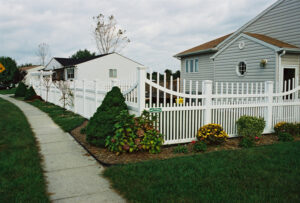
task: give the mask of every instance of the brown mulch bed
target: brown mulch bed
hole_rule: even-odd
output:
[[[132,154],[126,153],[119,155],[117,155],[109,151],[104,148],[100,148],[93,146],[86,142],[86,135],[80,133],[80,130],[87,125],[88,121],[85,121],[82,125],[78,127],[71,131],[71,135],[91,154],[101,163],[107,166],[117,164],[124,164],[137,162],[149,160],[154,159],[165,159],[182,156],[192,155],[197,153],[192,152],[192,144],[186,144],[189,152],[185,154],[181,153],[176,153],[178,154],[173,153],[173,149],[178,145],[166,146],[162,147],[161,153],[157,154],[151,154],[147,152],[143,152],[133,153]],[[225,144],[216,146],[208,146],[207,150],[205,153],[214,151],[235,149],[239,149],[238,145],[241,138],[229,138]],[[260,140],[256,142],[256,145],[269,145],[278,142],[276,136],[272,134],[264,135]],[[300,140],[300,136],[294,139],[296,140]]]

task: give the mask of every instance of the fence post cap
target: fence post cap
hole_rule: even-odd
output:
[[[146,70],[148,68],[144,66],[138,66],[137,69],[140,70]]]
[[[203,83],[210,84],[214,83],[213,82],[212,80],[204,80]]]
[[[274,84],[274,81],[266,81],[265,83],[269,85]]]

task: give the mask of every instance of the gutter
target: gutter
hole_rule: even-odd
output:
[[[191,52],[184,54],[179,54],[172,56],[178,59],[181,59],[179,58],[184,57],[194,55],[206,53],[218,52],[216,51],[219,51],[215,48],[211,48],[209,49],[201,50],[199,51]]]

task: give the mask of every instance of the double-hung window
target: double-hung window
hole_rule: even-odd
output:
[[[74,68],[68,68],[67,71],[67,79],[74,79]]]
[[[117,78],[117,69],[109,69],[109,77],[112,78]]]
[[[185,60],[185,69],[186,73],[191,72],[191,73],[195,72],[199,72],[199,59],[192,59],[190,60]]]

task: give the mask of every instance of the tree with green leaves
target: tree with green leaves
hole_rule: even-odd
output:
[[[83,50],[79,50],[69,58],[76,59],[80,59],[92,57],[97,55],[96,54],[95,52],[90,52],[89,50],[85,49]]]
[[[13,79],[18,76],[19,76],[19,71],[17,67],[17,64],[15,60],[9,57],[0,57],[0,62],[5,68],[5,70],[1,73],[0,74],[0,82],[1,84],[5,84],[9,85],[10,84],[15,83],[17,82]]]

